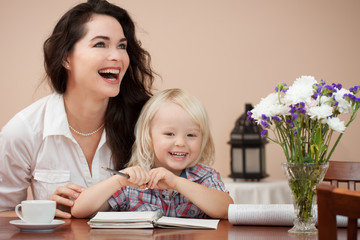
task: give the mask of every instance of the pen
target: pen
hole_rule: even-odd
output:
[[[126,174],[112,169],[104,167],[102,167],[103,169],[114,174],[115,174],[128,178],[130,178],[130,176]]]

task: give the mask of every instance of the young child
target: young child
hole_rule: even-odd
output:
[[[136,140],[133,149],[132,157],[127,168],[121,171],[128,174],[131,178],[115,175],[84,190],[76,200],[71,210],[71,214],[75,217],[81,218],[90,217],[99,211],[105,211],[110,209],[118,211],[153,211],[160,210],[164,216],[198,218],[227,218],[228,206],[234,202],[226,190],[218,172],[208,166],[214,161],[214,147],[206,112],[200,101],[193,96],[179,89],[169,89],[161,92],[152,97],[145,105],[140,115],[135,128]]]

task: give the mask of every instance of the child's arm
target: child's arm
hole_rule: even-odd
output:
[[[228,215],[228,208],[229,204],[233,204],[233,201],[229,194],[216,189],[209,188],[200,184],[196,183],[184,178],[175,175],[171,172],[164,168],[155,168],[150,171],[151,180],[148,185],[149,188],[174,189],[188,199],[210,217],[215,218],[227,219]]]
[[[133,187],[144,188],[146,183],[149,181],[150,177],[148,173],[143,169],[137,166],[124,169],[123,172],[129,175],[131,177],[128,179],[119,175],[115,175],[92,186],[84,190],[75,201],[71,211],[72,216],[79,218],[85,218],[90,217],[96,213],[101,210],[103,211],[111,209],[107,201],[115,192],[124,186],[129,186]]]

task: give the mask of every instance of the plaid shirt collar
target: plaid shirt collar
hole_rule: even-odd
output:
[[[184,170],[181,175],[183,177],[188,179],[189,180],[194,182],[200,179],[205,176],[208,172],[205,165],[199,163],[195,165],[195,166],[184,169]]]

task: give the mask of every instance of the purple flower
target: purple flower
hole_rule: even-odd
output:
[[[354,87],[349,89],[349,91],[354,93],[355,94],[359,92],[360,88],[360,86],[354,86]]]
[[[333,91],[335,89],[333,87],[329,85],[325,85],[324,88],[325,89]]]
[[[333,93],[337,91],[335,88],[329,85],[325,85],[322,90],[322,95],[330,97],[334,94]]]
[[[347,101],[355,103],[356,101],[357,103],[360,102],[360,98],[357,98],[355,95],[351,94],[344,94],[343,97],[343,99],[347,100]]]
[[[299,115],[295,113],[291,115],[292,117],[292,119],[296,119],[298,116]]]
[[[350,99],[354,100],[356,97],[352,94],[344,94],[343,97],[343,99]]]
[[[280,91],[286,93],[288,89],[287,84],[283,83],[279,83],[275,89],[275,92],[279,92]]]
[[[271,118],[277,121],[277,122],[281,122],[281,120],[278,116],[274,116]]]
[[[261,132],[261,136],[262,138],[266,137],[266,136],[268,132],[268,130],[264,129],[266,130],[262,130]]]
[[[294,122],[289,119],[287,119],[286,122],[292,129],[294,126]]]
[[[247,111],[247,117],[248,115],[247,120],[250,121],[254,120],[252,117],[253,113],[251,111]]]
[[[267,122],[263,121],[261,121],[261,125],[265,128],[268,128],[269,126],[269,124]]]
[[[313,85],[314,93],[313,98],[315,99],[319,98],[318,97],[321,93],[323,86],[324,85],[320,85],[316,83]]]
[[[316,82],[313,86],[313,88],[318,89],[316,88],[321,88],[321,86],[317,83]]]
[[[264,114],[262,114],[262,119],[266,121],[269,121],[271,119],[268,117]]]
[[[336,89],[340,90],[342,89],[342,85],[340,84],[336,84],[334,83],[332,84],[333,88],[338,88]]]
[[[296,111],[295,107],[292,107],[292,105],[290,105],[291,109],[290,108],[290,113],[292,113],[292,114]]]
[[[293,133],[295,136],[298,132],[299,131],[300,133],[301,128],[296,129],[298,130],[295,129]]]
[[[303,102],[299,102],[301,103],[298,103],[294,105],[290,105],[290,112],[292,115],[296,115],[297,116],[293,116],[293,119],[297,118],[299,113],[306,113],[305,107],[305,103]]]

